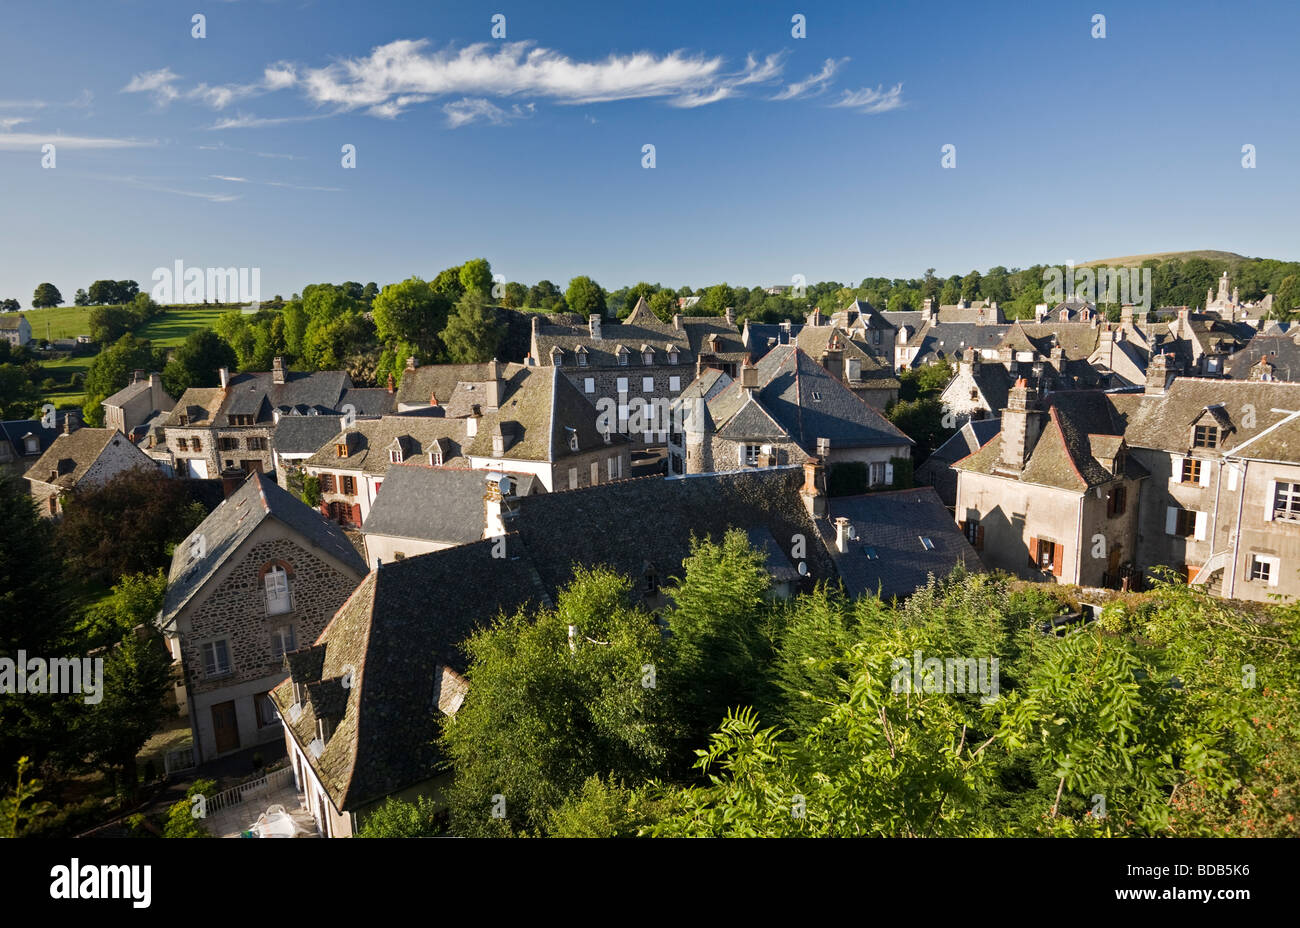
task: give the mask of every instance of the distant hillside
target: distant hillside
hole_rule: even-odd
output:
[[[1094,267],[1098,266],[1117,267],[1138,267],[1145,261],[1155,259],[1159,260],[1200,258],[1215,261],[1223,261],[1234,267],[1239,264],[1251,259],[1236,253],[1212,250],[1198,250],[1196,251],[1187,251],[1131,255],[1090,261],[1077,266],[1082,267]]]

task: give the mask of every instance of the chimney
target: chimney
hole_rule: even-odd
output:
[[[751,395],[758,390],[757,368],[746,358],[741,368],[741,388]]]
[[[981,362],[981,358],[979,353],[974,346],[969,346],[962,351],[961,362],[962,367],[973,373],[977,371]]]
[[[1168,355],[1163,352],[1152,357],[1148,365],[1144,393],[1148,395],[1164,395],[1175,374],[1170,368],[1170,360]]]
[[[811,456],[804,464],[804,483],[800,491],[800,495],[811,517],[820,518],[826,516],[826,492],[824,467],[820,458]]]
[[[511,530],[516,512],[513,503],[515,499],[513,478],[507,474],[489,473],[487,477],[487,487],[483,498],[485,506],[485,538],[494,538],[506,534]]]
[[[390,372],[387,377],[386,389],[389,394],[393,394],[395,391],[395,380],[393,374]]]
[[[735,312],[734,307],[725,307],[724,318],[729,326],[735,326]]]
[[[134,384],[145,380],[145,371],[141,369],[137,369],[133,371],[131,383]]]
[[[842,554],[847,554],[849,542],[852,537],[852,528],[849,519],[845,517],[839,517],[835,519],[836,537],[835,545],[838,552]]]
[[[1007,408],[1003,411],[1001,433],[1001,451],[998,466],[1018,474],[1022,471],[1030,456],[1042,431],[1046,415],[1039,407],[1037,389],[1028,385],[1024,378],[1019,378],[1009,394]]]
[[[241,470],[235,469],[229,469],[227,470],[222,470],[220,476],[222,482],[223,498],[227,499],[237,492],[245,479],[245,475]]]
[[[228,389],[230,377],[228,368],[223,366],[219,370],[220,385],[223,390]],[[282,379],[275,381],[278,383],[283,383]]]
[[[78,414],[74,411],[68,411],[65,416],[64,421],[64,434],[70,434],[79,428],[80,424]]]
[[[406,360],[405,370],[412,371],[418,367],[418,362],[415,356],[409,356]]]
[[[589,314],[589,323],[590,335],[593,340],[602,340],[602,318],[600,314]]]
[[[486,407],[490,412],[498,409],[503,398],[505,384],[502,375],[502,369],[498,360],[494,359],[487,364],[486,401]]]
[[[674,330],[679,331],[681,330],[681,317],[680,313],[674,313],[672,321]]]
[[[926,320],[932,325],[939,325],[939,304],[932,299],[929,306],[926,311]]]
[[[478,433],[479,418],[481,417],[481,407],[476,404],[471,407],[470,415],[466,418],[466,432],[467,438],[474,438]]]
[[[272,378],[273,384],[282,385],[286,382],[286,375],[284,367],[284,362],[282,357],[274,357],[272,367]]]
[[[1122,326],[1132,326],[1134,322],[1134,306],[1130,303],[1126,303],[1121,306],[1121,319],[1120,321]]]

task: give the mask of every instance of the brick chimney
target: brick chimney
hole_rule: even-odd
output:
[[[1002,415],[1001,436],[1001,451],[998,467],[1018,473],[1022,471],[1033,451],[1044,425],[1046,413],[1040,409],[1037,388],[1028,385],[1026,378],[1019,378],[1009,394],[1007,406]]]
[[[1163,395],[1176,375],[1176,371],[1171,369],[1170,358],[1165,352],[1152,356],[1148,364],[1144,393],[1150,395]]]
[[[810,457],[804,464],[804,483],[799,492],[809,514],[814,518],[825,517],[827,509],[825,473],[822,461],[819,457]]]
[[[286,382],[286,374],[284,366],[284,361],[282,357],[274,357],[272,367],[272,376],[273,384],[281,385]]]
[[[390,372],[387,377],[386,389],[389,394],[393,394],[395,391],[395,380],[393,374]]]

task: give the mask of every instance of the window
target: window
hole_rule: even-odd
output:
[[[390,463],[397,464],[401,464],[403,460],[402,450],[394,449],[390,451]]]
[[[1218,441],[1218,427],[1211,425],[1199,425],[1194,428],[1193,447],[1198,448],[1213,448],[1217,447]]]
[[[223,437],[219,439],[219,450],[224,451],[229,451],[238,450],[239,442],[237,438],[231,438]]]
[[[929,551],[934,549],[934,544],[931,538],[927,536],[918,536],[922,547],[924,550]]]
[[[578,489],[578,470],[576,466],[568,468],[568,481],[569,489]]]
[[[376,496],[377,496],[382,486],[382,481],[374,481],[374,492]]]
[[[197,436],[192,439],[192,450],[199,453],[202,449],[202,445],[200,440]]]
[[[293,625],[287,625],[275,629],[271,635],[271,647],[273,659],[279,660],[287,653],[297,650],[296,643],[296,633]]]
[[[626,393],[628,390],[628,378],[624,377],[619,377],[617,380],[617,391],[620,393]]]
[[[185,438],[179,438],[177,443],[178,445],[178,450],[183,451],[188,451],[188,440]]]
[[[643,377],[643,384],[642,389],[644,393],[652,393],[655,389],[654,377]]]
[[[579,350],[577,353],[578,365],[581,367],[586,367],[588,363],[588,358],[586,350]]]
[[[226,674],[231,671],[228,648],[226,640],[222,639],[215,641],[203,643],[201,650],[205,676],[214,676]]]
[[[654,362],[654,355],[653,351],[647,351],[643,353],[643,364],[646,366],[651,366]]]
[[[868,560],[875,560],[879,559],[877,551],[874,547],[866,546],[863,549],[863,553]]]
[[[669,364],[678,364],[678,353],[675,349],[670,351],[669,356]]]
[[[869,472],[869,486],[875,486],[885,483],[886,479],[886,466],[884,462],[871,462]]]
[[[1126,488],[1122,486],[1117,486],[1110,491],[1107,502],[1107,511],[1108,517],[1123,515],[1126,510]]]
[[[291,606],[287,571],[281,566],[274,566],[264,574],[264,581],[267,611],[271,615],[283,614],[291,611]]]
[[[189,418],[186,414],[181,414],[178,418],[178,424],[184,426],[189,424]]]
[[[569,428],[569,449],[574,452],[578,452],[579,448],[578,436],[575,429]]]
[[[628,366],[628,353],[624,350],[619,352],[618,357],[620,366]]]
[[[1166,534],[1184,537],[1190,537],[1196,535],[1197,518],[1199,514],[1195,511],[1174,507],[1169,507],[1167,513]]]
[[[978,518],[971,518],[961,524],[962,531],[967,539],[973,547],[980,548],[982,545],[983,531]]]
[[[1265,583],[1271,586],[1278,586],[1280,571],[1280,560],[1274,557],[1255,554],[1251,554],[1249,558],[1249,580]]]
[[[443,453],[440,447],[435,446],[435,448],[430,453],[430,457],[431,463],[435,466],[443,466],[444,460]]]
[[[598,461],[591,461],[590,468],[591,485],[595,486],[599,484],[599,465]]]
[[[609,480],[613,480],[618,476],[617,471],[617,457],[612,457],[607,460],[607,475]]]
[[[822,393],[814,391],[812,394],[813,402],[820,402],[822,398]]]
[[[1193,483],[1199,484],[1201,480],[1201,476],[1202,462],[1198,459],[1188,457],[1183,460],[1181,476],[1181,482],[1185,484]]]
[[[267,450],[267,439],[262,437],[250,437],[246,439],[247,450],[263,451]]]
[[[595,393],[595,383],[594,378],[589,377],[584,379],[584,388],[586,393],[591,394]]]
[[[258,728],[263,728],[275,724],[279,719],[273,703],[270,698],[270,693],[268,691],[254,695],[254,701]]]
[[[1275,484],[1272,509],[1272,519],[1300,520],[1300,483],[1279,482]]]
[[[355,478],[351,476],[343,476],[341,479],[341,487],[340,491],[343,495],[350,496],[354,496],[356,492],[356,485]]]
[[[335,475],[328,473],[323,473],[319,475],[320,484],[322,492],[332,493],[336,492],[336,482]]]
[[[1040,569],[1048,571],[1052,571],[1055,563],[1057,547],[1056,542],[1040,539],[1039,538],[1037,546],[1038,548],[1036,562]]]
[[[348,456],[348,447],[346,442],[335,443],[335,451],[336,457],[345,458]]]
[[[759,458],[761,450],[761,446],[756,444],[747,444],[743,446],[744,463],[749,466],[757,466],[759,462]]]
[[[673,392],[677,392],[681,390],[680,381],[680,376],[670,376],[669,381],[669,389]]]

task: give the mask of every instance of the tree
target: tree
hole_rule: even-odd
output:
[[[16,774],[16,784],[13,794],[0,799],[0,838],[20,838],[29,822],[54,812],[54,805],[45,801],[29,803],[39,796],[44,787],[43,783],[38,779],[23,780],[30,766],[30,759],[25,756],[18,759]]]
[[[166,477],[157,469],[137,468],[122,472],[101,485],[74,491],[65,502],[64,518],[58,524],[57,536],[69,569],[81,577],[116,582],[128,574],[153,571],[170,565],[169,545],[182,541],[207,515],[202,506],[192,502],[183,483]]]
[[[453,302],[459,299],[465,289],[460,279],[460,265],[442,270],[431,283],[433,289]]]
[[[564,296],[556,285],[548,280],[541,280],[529,290],[526,296],[525,307],[551,310],[564,301]]]
[[[701,315],[723,315],[727,306],[734,306],[736,295],[735,291],[725,283],[720,283],[709,288],[696,306]]]
[[[941,305],[954,305],[958,303],[962,296],[960,283],[950,279],[944,282],[941,288],[939,296],[939,301]]]
[[[672,290],[661,290],[650,296],[649,303],[651,309],[661,321],[670,322],[677,311],[677,298]]]
[[[439,334],[446,325],[452,305],[447,296],[419,277],[412,277],[399,283],[386,285],[371,303],[377,337],[386,345],[403,343],[417,346],[420,359],[426,362],[436,359],[440,349]]]
[[[189,387],[212,387],[220,384],[219,370],[223,368],[232,369],[236,367],[238,358],[231,346],[214,331],[206,328],[190,333],[163,369],[162,377],[168,393],[179,398]]]
[[[474,291],[489,296],[493,283],[493,278],[489,262],[484,257],[470,260],[461,266],[458,276],[462,288],[466,291]]]
[[[973,270],[962,279],[961,292],[961,296],[963,300],[973,300],[979,297],[981,288],[982,278],[978,271]]]
[[[520,309],[526,305],[528,290],[522,283],[514,282],[510,282],[505,285],[503,296],[501,301],[501,305],[507,308]]]
[[[90,647],[107,647],[121,641],[139,625],[151,623],[160,611],[167,584],[167,578],[161,568],[153,573],[139,573],[125,576],[115,585],[110,595],[91,604],[84,612],[78,630]]]
[[[406,838],[435,837],[443,834],[445,830],[441,823],[445,816],[439,810],[435,801],[427,796],[419,796],[412,802],[391,797],[364,818],[356,836],[360,838]]]
[[[7,312],[16,312],[21,309],[21,305],[18,300],[10,298],[0,301],[0,311]]]
[[[74,306],[86,306],[90,304],[89,297],[85,289],[78,289],[74,296]]]
[[[91,308],[88,319],[89,333],[92,339],[103,346],[116,341],[131,330],[134,320],[134,316],[128,307],[114,305],[98,305]]]
[[[1282,280],[1275,294],[1273,314],[1278,318],[1285,320],[1292,319],[1300,308],[1300,276],[1294,275],[1289,275]]]
[[[458,302],[441,334],[441,338],[452,361],[456,363],[469,363],[486,361],[494,358],[505,328],[497,322],[482,292],[468,289]]]
[[[32,301],[33,308],[43,308],[56,307],[62,304],[63,298],[57,288],[52,283],[44,282],[36,288]]]
[[[463,835],[535,834],[543,831],[551,811],[581,789],[588,777],[644,778],[660,767],[666,755],[666,706],[655,683],[654,668],[663,665],[664,639],[652,616],[629,605],[632,582],[604,568],[577,571],[574,580],[557,597],[556,607],[531,615],[523,611],[471,636],[465,647],[472,660],[468,672],[471,696],[445,724],[440,741],[457,773],[450,792],[452,830]],[[504,796],[504,818],[492,817],[493,796]]]
[[[194,802],[196,797],[210,797],[216,794],[216,782],[208,779],[197,779],[186,792],[186,797],[169,807],[167,819],[163,831],[163,838],[208,838],[213,837],[202,825],[203,816],[194,814],[202,808]]]
[[[163,365],[164,352],[153,349],[148,340],[140,340],[129,334],[123,336],[114,343],[106,345],[92,361],[87,372],[84,385],[83,416],[86,423],[94,427],[102,427],[103,420],[102,400],[126,386],[135,370],[156,370]]]
[[[956,432],[954,419],[946,419],[942,402],[936,396],[925,396],[915,400],[901,400],[890,407],[886,414],[890,421],[916,443],[914,450],[916,460],[922,460]],[[945,421],[952,423],[945,426]]]
[[[604,315],[606,310],[605,291],[594,281],[590,278],[585,276],[578,276],[571,279],[565,294],[565,300],[571,312],[585,316],[593,314]]]
[[[368,304],[370,304],[379,291],[378,285],[373,281],[366,284],[362,291],[361,299]],[[281,298],[278,296],[274,299],[278,302],[282,302]]]
[[[28,370],[18,364],[10,363],[0,363],[0,418],[7,420],[16,420],[27,419],[36,411],[41,399],[41,388],[34,383]]]

